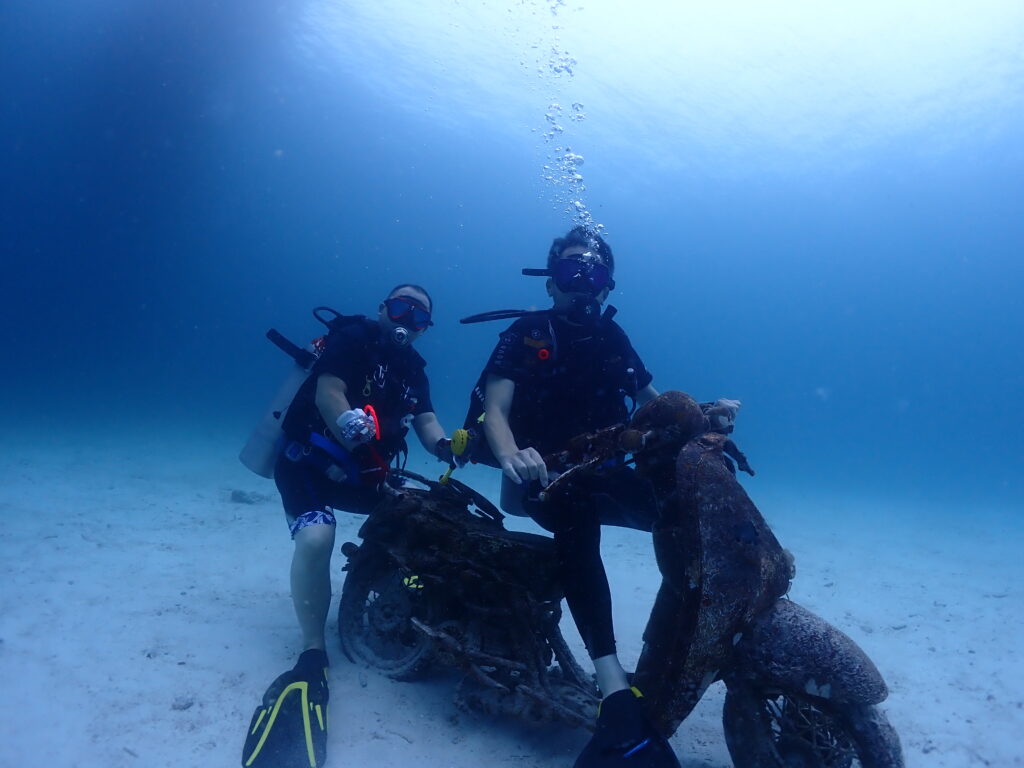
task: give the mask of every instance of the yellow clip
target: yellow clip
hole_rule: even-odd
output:
[[[451,444],[452,453],[456,456],[462,456],[465,452],[468,446],[469,438],[468,430],[461,428],[456,430],[452,433]]]
[[[453,455],[460,457],[466,453],[469,445],[469,431],[463,428],[455,430],[452,434],[450,445]],[[447,484],[456,466],[452,465],[439,479],[440,484]]]
[[[423,589],[424,585],[419,581],[418,575],[411,575],[403,578],[403,583],[407,588],[412,589]]]

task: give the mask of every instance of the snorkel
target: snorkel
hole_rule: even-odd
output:
[[[593,328],[604,318],[610,318],[616,311],[610,306],[602,313],[602,305],[615,284],[612,274],[614,267],[614,258],[610,248],[598,234],[578,226],[569,232],[566,237],[555,239],[548,253],[546,268],[523,268],[522,274],[528,276],[541,276],[549,278],[548,291],[554,300],[554,307],[548,311],[577,327]],[[459,320],[464,324],[521,317],[534,312],[526,310],[499,310],[475,315]]]
[[[574,325],[592,328],[603,318],[610,318],[617,311],[610,304],[602,313],[602,303],[597,298],[604,290],[614,286],[614,281],[609,280],[608,284],[597,290],[588,289],[570,296],[565,306],[553,308],[552,312]],[[460,324],[472,324],[504,319],[514,319],[533,314],[545,312],[549,310],[504,309],[480,313],[460,319]],[[535,268],[522,268],[522,275],[552,277],[554,270]]]

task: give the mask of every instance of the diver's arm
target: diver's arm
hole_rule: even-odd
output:
[[[519,449],[508,422],[516,384],[510,379],[488,375],[485,386],[485,400],[483,428],[492,452],[499,463],[505,475],[516,484],[521,484],[525,480],[537,479],[545,486],[548,481],[547,469],[542,458],[534,448]]]
[[[508,418],[515,389],[515,383],[509,379],[488,375],[485,385],[485,395],[483,429],[493,454],[500,460],[504,456],[514,454],[519,450],[508,422]]]
[[[635,397],[635,401],[638,406],[642,405],[658,396],[658,393],[652,385],[653,384],[649,384],[638,391]]]
[[[337,422],[341,414],[352,409],[347,397],[347,385],[343,380],[331,374],[324,373],[318,377],[316,386],[315,403],[323,419],[334,438],[346,448],[350,447],[348,443],[341,435]]]
[[[426,451],[432,455],[436,455],[436,451],[439,441],[445,438],[445,433],[434,412],[425,412],[417,415],[413,421],[413,427],[420,442]]]

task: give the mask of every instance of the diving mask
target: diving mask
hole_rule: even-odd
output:
[[[420,332],[432,325],[431,312],[424,307],[418,302],[410,297],[404,296],[387,298],[384,303],[388,318],[395,323],[407,326],[416,332]]]
[[[614,288],[614,283],[607,265],[597,259],[563,258],[554,262],[550,271],[551,276],[559,290],[566,293],[580,293],[596,296],[606,289]]]

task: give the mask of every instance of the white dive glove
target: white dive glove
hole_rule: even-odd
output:
[[[376,437],[376,426],[373,418],[359,407],[342,413],[336,421],[343,443],[348,450],[369,442]]]
[[[720,432],[727,435],[733,431],[737,414],[741,406],[741,401],[733,399],[719,398],[707,412],[712,431]]]

